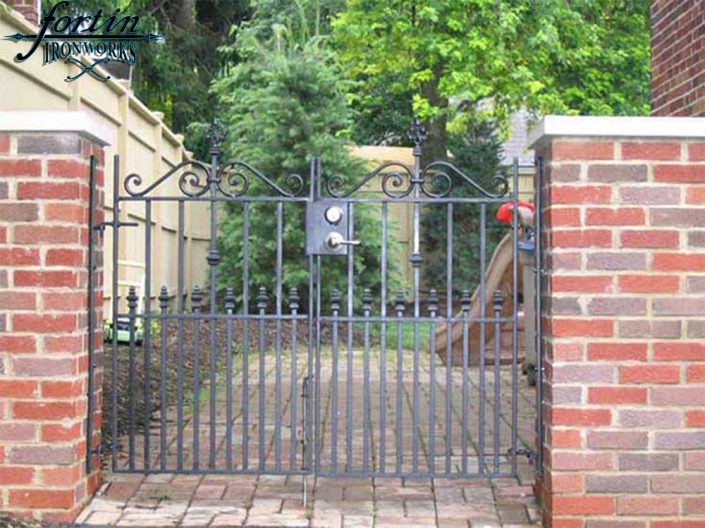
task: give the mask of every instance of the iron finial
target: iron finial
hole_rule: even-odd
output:
[[[194,286],[192,291],[191,298],[192,307],[193,311],[197,311],[200,309],[202,298],[202,293],[198,285]]]
[[[228,287],[225,292],[224,301],[225,308],[227,313],[233,313],[235,306],[235,296],[233,287]]]
[[[461,297],[461,303],[462,311],[466,313],[470,311],[471,305],[471,300],[470,291],[466,289],[462,290]]]
[[[340,291],[337,289],[333,289],[331,292],[331,308],[333,312],[335,312],[339,311],[340,307],[341,297]]]
[[[439,299],[438,298],[438,294],[436,289],[430,289],[429,293],[428,302],[428,308],[431,316],[435,316],[437,312]]]
[[[166,286],[162,286],[160,290],[159,301],[161,310],[166,311],[168,304],[169,297],[168,294],[168,290]]]
[[[415,117],[412,125],[410,129],[410,135],[415,147],[418,148],[427,140],[428,136],[426,128],[423,125],[418,117]]]
[[[373,302],[372,292],[370,288],[365,288],[363,291],[362,301],[363,303],[363,311],[367,313],[371,312],[372,306],[372,300]]]
[[[503,302],[502,293],[500,289],[496,289],[493,296],[493,302],[495,311],[501,311]]]
[[[298,310],[300,298],[298,290],[296,287],[291,287],[289,294],[289,298],[290,310],[294,311]]]
[[[257,298],[256,297],[258,309],[262,311],[266,310],[267,306],[268,299],[267,290],[265,286],[259,287]]]
[[[131,285],[128,291],[127,299],[128,307],[131,312],[135,310],[137,306],[138,301],[138,297],[136,292],[136,288]]]
[[[395,307],[396,311],[400,314],[404,312],[406,304],[405,294],[404,290],[400,289],[396,292],[395,303]]]
[[[220,145],[225,137],[225,130],[220,121],[216,118],[214,118],[209,128],[208,137],[210,141],[211,149],[211,154],[216,154],[220,152]]]

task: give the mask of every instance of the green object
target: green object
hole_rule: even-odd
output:
[[[130,336],[129,321],[123,318],[118,320],[117,325],[117,342],[123,344],[130,344]],[[115,332],[112,322],[106,320],[104,323],[104,342],[112,342],[114,338]],[[137,345],[141,345],[144,337],[144,333],[141,322],[137,321],[135,324],[135,342]]]

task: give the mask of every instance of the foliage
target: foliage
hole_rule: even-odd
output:
[[[491,185],[493,177],[506,173],[506,167],[502,167],[500,160],[502,144],[495,131],[497,126],[490,120],[475,115],[465,121],[465,128],[462,132],[451,135],[449,145],[454,164],[484,189],[494,192],[499,191]],[[460,290],[467,289],[472,293],[480,278],[480,219],[481,209],[478,204],[454,204],[453,217],[453,268],[454,300],[458,301]],[[422,269],[422,281],[425,288],[445,289],[446,265],[447,208],[441,204],[423,208],[421,221],[424,258]],[[488,262],[498,242],[506,232],[506,228],[497,225],[494,221],[494,207],[486,206],[486,263]],[[479,197],[477,192],[458,177],[454,175],[452,197]]]
[[[345,99],[346,86],[334,58],[317,37],[304,38],[301,43],[289,29],[279,26],[272,29],[270,40],[261,40],[255,32],[243,31],[236,45],[243,60],[214,84],[214,91],[223,110],[222,114],[227,131],[227,157],[245,161],[255,167],[283,189],[290,189],[287,179],[292,173],[302,175],[307,183],[312,154],[321,153],[324,173],[328,176],[338,174],[349,180],[364,173],[362,162],[350,156],[344,144],[352,118]],[[275,283],[276,227],[275,204],[250,204],[250,287],[266,286],[271,294]],[[306,310],[308,289],[308,261],[304,255],[304,209],[302,205],[287,204],[284,209],[283,252],[284,257],[283,276],[284,291],[297,286],[303,299],[302,306]],[[377,288],[379,280],[379,265],[380,243],[379,222],[372,219],[370,210],[360,206],[355,208],[355,234],[366,242],[355,251],[354,269],[357,300],[361,297],[362,287]],[[219,270],[219,288],[238,284],[242,275],[243,251],[242,241],[243,227],[242,205],[229,203],[221,220],[221,236],[219,241],[223,258]],[[322,266],[324,299],[328,299],[331,288],[346,289],[346,258],[325,258]],[[273,194],[273,190],[254,177],[250,195]],[[302,194],[309,193],[307,185]]]
[[[522,105],[537,113],[600,114],[644,114],[648,112],[649,44],[649,0],[643,0],[541,0],[433,0],[429,2],[376,0],[348,0],[345,8],[333,22],[335,45],[348,72],[360,85],[350,99],[363,117],[380,103],[373,94],[388,92],[413,99],[413,111],[431,123],[437,122],[443,125],[453,110],[451,101],[464,101],[467,108],[476,110],[482,100],[492,100],[491,113],[501,121]],[[389,134],[383,122],[376,131],[379,140]]]

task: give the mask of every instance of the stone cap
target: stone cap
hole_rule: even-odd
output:
[[[23,111],[17,112],[16,111],[0,112],[0,133],[5,132],[76,133],[101,146],[107,146],[115,143],[115,133],[107,126],[98,119],[87,112],[75,111]]]
[[[544,117],[528,134],[528,147],[533,148],[542,141],[552,137],[583,137],[620,138],[705,139],[705,118],[691,117],[655,117],[643,116],[639,117],[623,116],[552,116]]]

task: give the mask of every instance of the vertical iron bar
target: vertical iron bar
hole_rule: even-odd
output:
[[[429,376],[430,380],[429,389],[429,457],[428,464],[430,473],[435,473],[436,433],[436,357],[437,353],[436,348],[436,323],[433,321],[429,323],[429,357],[430,364],[429,369]],[[438,298],[436,289],[431,289],[429,293],[429,310],[431,318],[436,318],[438,314]]]
[[[346,395],[346,471],[352,471],[352,463],[353,395],[352,385],[353,383],[353,323],[350,318],[347,325],[347,372]],[[353,300],[354,292],[353,288],[354,272],[354,246],[348,246],[347,271],[347,314],[349,318],[353,316]],[[352,240],[354,236],[353,216],[354,211],[351,203],[347,204],[348,224],[348,240]]]
[[[502,314],[502,304],[503,302],[501,290],[497,289],[494,294],[494,397],[494,403],[493,460],[493,473],[496,475],[499,471],[500,428],[500,380],[501,338],[501,326],[500,321]]]
[[[395,300],[395,307],[399,321],[397,324],[397,358],[396,356],[397,367],[396,401],[395,399],[396,409],[396,473],[401,474],[403,467],[403,419],[403,408],[402,404],[403,390],[403,319],[405,307],[405,300],[403,291],[399,290]]]
[[[462,423],[461,441],[462,447],[462,472],[465,476],[468,471],[468,421],[469,405],[468,384],[469,348],[469,327],[468,319],[470,312],[471,297],[469,290],[463,290],[461,297],[461,302],[463,318],[463,347],[462,358],[463,366],[462,393],[462,413],[461,417]]]
[[[119,216],[119,182],[120,178],[119,165],[119,156],[115,155],[113,159],[113,179],[112,234],[113,238],[112,259],[112,290],[111,295],[112,317],[111,361],[112,407],[111,465],[114,472],[117,468],[117,441],[119,433],[118,428],[118,377],[117,373],[118,367],[118,339],[117,335],[118,321],[119,275],[119,227],[120,223]]]
[[[92,472],[92,459],[94,452],[93,438],[94,386],[95,313],[95,287],[94,283],[95,267],[94,251],[95,237],[95,186],[96,158],[91,155],[89,167],[89,208],[88,229],[87,288],[88,292],[87,307],[88,366],[87,375],[87,406],[86,429],[86,472],[89,476]]]
[[[235,310],[235,293],[233,288],[227,288],[225,296],[225,307],[227,316],[226,327],[226,412],[226,434],[225,438],[226,446],[226,467],[228,471],[232,471],[233,467],[233,450],[232,446],[233,434],[233,385],[232,381],[233,371],[233,352],[232,348],[233,338],[233,321],[232,316]]]
[[[297,374],[298,367],[297,362],[297,344],[298,322],[296,318],[298,313],[299,301],[298,290],[292,287],[289,295],[290,309],[292,316],[291,355],[290,399],[290,425],[291,429],[290,446],[290,464],[289,469],[294,470],[296,466],[297,444]],[[304,400],[303,405],[307,405]]]
[[[338,290],[334,289],[331,294],[333,322],[332,337],[332,360],[331,401],[331,473],[337,472],[337,454],[338,432],[338,322],[340,303],[340,296]]]
[[[217,448],[216,439],[216,374],[217,352],[216,324],[217,304],[216,296],[217,290],[217,266],[220,260],[217,244],[218,229],[217,224],[217,208],[218,180],[217,182],[219,148],[215,140],[211,146],[211,162],[209,178],[210,196],[210,246],[207,261],[209,268],[209,296],[210,300],[209,349],[210,354],[209,371],[209,456],[209,467],[214,470],[216,462],[216,452]],[[225,419],[230,420],[230,415]]]
[[[315,270],[316,300],[316,309],[315,313],[316,321],[316,333],[315,337],[316,341],[315,351],[316,355],[315,390],[315,403],[314,407],[315,435],[314,449],[315,457],[315,468],[316,472],[320,472],[321,464],[322,444],[323,430],[321,420],[321,351],[320,341],[321,337],[321,323],[320,318],[322,305],[321,294],[321,256],[316,256]],[[335,360],[335,354],[333,354],[333,360]]]
[[[420,270],[422,259],[420,251],[420,205],[418,201],[423,178],[421,170],[421,148],[419,143],[414,149],[414,175],[416,182],[413,186],[413,226],[411,263],[413,268],[413,385],[412,392],[413,396],[412,435],[412,472],[418,472],[418,458],[420,434],[419,426],[420,390],[419,370],[420,366],[420,338],[419,334],[420,302]]]
[[[184,243],[185,203],[182,198],[178,203],[178,246],[177,309],[177,416],[177,471],[183,471],[183,465],[184,445],[183,438],[184,400],[184,325],[185,307],[184,276],[185,258]]]
[[[128,425],[129,429],[128,433],[129,437],[129,467],[130,471],[135,471],[135,453],[136,449],[135,440],[135,389],[136,367],[135,363],[136,347],[136,342],[135,320],[138,298],[136,292],[135,287],[131,285],[127,299],[128,303],[129,333],[129,376],[128,387],[129,393],[128,410],[129,414]]]
[[[452,309],[453,279],[453,203],[447,203],[447,209],[446,246],[447,251],[446,258],[446,312],[447,322],[446,327],[447,331],[446,344],[446,397],[445,420],[445,472],[450,474],[451,468],[452,442],[452,396],[453,392],[452,381],[453,350],[452,341],[452,325],[450,321],[453,316]]]
[[[242,409],[242,469],[247,470],[249,466],[249,350],[249,320],[246,316],[243,320],[242,363],[242,398],[243,402]],[[242,258],[243,274],[242,278],[243,286],[243,313],[245,316],[249,315],[249,202],[243,202],[243,241]]]
[[[486,203],[480,203],[480,268],[479,272],[480,276],[479,280],[480,296],[480,324],[479,341],[478,345],[479,349],[479,402],[478,406],[479,410],[478,453],[478,457],[479,474],[485,473],[485,447],[486,433],[485,429],[486,409],[486,360],[485,356],[486,350],[486,323],[485,323],[486,311]]]
[[[386,379],[387,361],[386,357],[387,337],[387,326],[385,321],[387,313],[387,252],[388,230],[388,204],[386,201],[382,203],[382,222],[381,259],[380,314],[383,320],[381,327],[380,344],[380,382],[379,405],[379,473],[384,473],[386,464]]]
[[[529,321],[528,324],[535,324],[535,331],[536,339],[535,343],[536,359],[536,414],[536,472],[539,478],[543,476],[543,353],[542,348],[543,344],[542,333],[542,275],[543,271],[542,250],[543,210],[543,159],[539,157],[536,161],[535,202],[535,270],[536,278],[535,317],[534,321]]]
[[[303,396],[305,398],[302,407],[302,417],[303,423],[302,432],[303,436],[302,440],[303,444],[302,457],[302,469],[310,469],[312,466],[310,458],[313,454],[311,439],[313,431],[313,424],[310,422],[313,415],[311,406],[313,402],[310,385],[313,374],[313,360],[314,326],[313,320],[314,314],[314,260],[313,256],[309,256],[308,261],[308,279],[309,283],[308,291],[307,332],[307,368],[306,373],[307,385],[306,390]]]
[[[366,288],[363,294],[363,308],[365,317],[363,343],[364,348],[363,371],[363,470],[366,475],[369,468],[369,451],[370,441],[369,437],[370,403],[370,385],[369,381],[370,371],[370,360],[369,356],[370,336],[369,320],[372,304],[372,294],[370,289]]]
[[[160,470],[165,472],[167,464],[167,383],[167,327],[168,321],[166,317],[168,306],[168,292],[166,286],[162,286],[159,299],[160,303],[160,333],[161,339],[160,362]]]
[[[320,256],[309,256],[309,330],[308,339],[309,375],[311,375],[312,354],[315,350],[315,373],[313,373],[314,389],[313,388],[314,397],[307,400],[308,405],[313,405],[312,412],[307,413],[307,417],[313,417],[313,424],[310,430],[314,436],[310,456],[309,468],[320,471],[321,451],[321,439],[323,432],[321,426],[321,352],[320,342],[321,328],[320,318],[321,312],[321,278],[320,271],[321,261]],[[310,171],[310,201],[315,201],[320,195],[320,158],[314,157],[311,162]],[[315,317],[315,337],[313,333],[314,327],[313,317]],[[315,286],[315,313],[314,310],[314,284]],[[315,338],[315,347],[312,346],[312,341]]]
[[[192,400],[193,404],[192,415],[193,443],[193,448],[192,459],[194,471],[198,471],[200,466],[200,362],[200,335],[201,319],[200,315],[201,309],[202,294],[197,285],[193,289],[191,297],[192,302],[193,320],[195,325],[193,343],[193,395]]]
[[[275,391],[274,434],[275,468],[278,472],[281,468],[281,454],[282,396],[281,391],[282,363],[281,323],[282,311],[282,268],[283,210],[283,203],[278,200],[276,208],[276,256],[275,287],[276,309],[275,334]]]
[[[144,429],[144,466],[145,470],[150,470],[150,420],[152,408],[151,401],[151,322],[150,314],[151,310],[151,260],[152,202],[148,197],[145,201],[145,278],[143,332],[144,372],[144,392],[145,406]]]
[[[513,257],[512,280],[512,367],[511,422],[511,475],[516,475],[517,468],[518,428],[518,399],[517,395],[518,387],[518,327],[519,323],[518,314],[519,309],[518,292],[519,287],[518,282],[519,264],[518,241],[519,235],[518,231],[519,167],[518,158],[514,157],[513,166],[512,221]]]
[[[267,303],[267,293],[265,287],[260,287],[257,299],[259,312],[258,325],[259,330],[258,341],[259,367],[258,415],[258,443],[259,468],[262,472],[265,467],[265,396],[265,343],[266,337],[264,316],[266,311]]]

